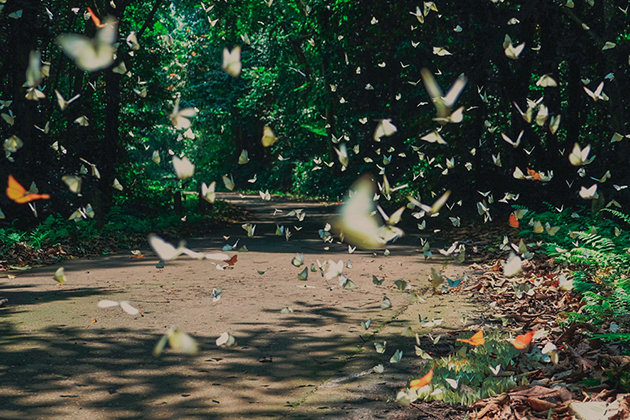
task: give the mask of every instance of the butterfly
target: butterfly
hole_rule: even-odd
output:
[[[380,305],[381,309],[385,310],[390,308],[392,307],[392,303],[390,299],[386,296],[385,295]]]
[[[583,88],[587,94],[593,101],[597,102],[598,100],[607,101],[609,100],[609,98],[604,92],[603,94],[604,82],[603,80],[594,91],[592,91],[585,86],[583,86]]]
[[[579,194],[581,198],[586,199],[597,199],[599,196],[597,192],[597,188],[598,186],[597,184],[593,184],[590,188],[587,188],[583,186],[580,189]]]
[[[12,135],[12,136],[4,140],[3,147],[6,152],[12,153],[16,153],[19,149],[23,147],[24,145],[23,141],[18,137],[16,135]]]
[[[523,136],[524,132],[522,129],[517,139],[514,141],[504,133],[501,133],[501,136],[503,139],[505,141],[513,147],[516,148],[520,145],[521,140]]]
[[[466,77],[462,75],[455,81],[445,97],[440,87],[435,80],[431,72],[425,68],[421,70],[421,74],[424,85],[436,109],[436,118],[433,119],[443,125],[449,122],[460,122],[463,115],[458,115],[463,111],[460,107],[456,112],[457,115],[453,116],[452,108],[466,85],[467,81]]]
[[[21,185],[17,181],[12,175],[9,175],[8,180],[8,186],[6,191],[8,198],[9,198],[19,204],[29,203],[34,200],[43,199],[49,199],[51,195],[47,194],[38,194],[27,190]]]
[[[195,168],[195,164],[194,166],[186,156],[181,159],[174,155],[172,162],[178,179],[186,179],[192,177],[194,174]]]
[[[446,279],[450,288],[454,288],[458,286],[462,281],[463,279],[452,280],[449,278],[445,276],[444,276]]]
[[[410,381],[409,388],[412,389],[418,389],[423,387],[429,384],[431,381],[433,377],[433,369],[431,369],[426,375],[421,378],[414,380]]]
[[[65,271],[63,267],[61,267],[57,269],[55,273],[54,278],[58,283],[58,285],[62,285],[66,283],[66,280]]]
[[[506,34],[505,40],[503,44],[505,56],[513,60],[517,60],[524,49],[526,43],[523,43],[515,47],[512,43],[510,37]]]
[[[153,351],[154,356],[159,356],[162,352],[167,342],[168,342],[172,349],[176,351],[191,354],[196,354],[198,351],[198,344],[191,336],[183,332],[176,327],[171,327],[162,337],[158,342]]]
[[[227,189],[231,191],[235,188],[235,184],[232,175],[230,174],[229,178],[228,175],[224,175],[222,178],[224,184]]]
[[[227,263],[230,266],[234,266],[238,259],[238,257],[237,255],[233,255],[230,259],[223,260],[223,262]]]
[[[253,237],[255,232],[256,226],[257,225],[252,225],[251,223],[247,223],[240,226],[247,232],[247,236],[249,237]]]
[[[241,165],[247,164],[250,160],[248,155],[248,151],[245,149],[243,149],[238,159],[238,164]]]
[[[586,165],[592,162],[595,157],[595,155],[588,160],[588,156],[591,148],[588,144],[583,150],[578,143],[575,143],[572,151],[569,156],[570,163],[574,166],[579,166]]]
[[[390,363],[399,363],[403,356],[403,351],[398,349],[390,359]]]
[[[301,254],[297,254],[295,258],[294,256],[291,262],[295,267],[299,267],[304,264],[304,255],[302,252]]]
[[[214,203],[216,199],[216,194],[215,190],[216,186],[216,182],[212,182],[208,187],[205,183],[202,183],[201,190],[201,197],[205,200],[210,203]]]
[[[527,348],[531,342],[534,335],[535,335],[535,331],[531,331],[527,333],[522,335],[518,335],[511,343],[515,348],[521,350]]]
[[[75,101],[76,100],[82,95],[79,94],[75,95],[74,97],[68,100],[65,100],[58,90],[55,90],[59,107],[62,111],[66,109],[68,105]]]
[[[172,112],[169,116],[170,121],[176,129],[186,129],[190,128],[191,124],[190,120],[188,118],[196,116],[198,112],[197,108],[185,108],[180,110],[179,106],[180,98],[178,95]]]
[[[481,330],[476,333],[469,339],[462,339],[460,338],[456,340],[462,342],[475,346],[477,346],[485,344],[485,340],[483,336],[483,330]]]
[[[383,225],[379,225],[376,218],[372,214],[375,208],[373,198],[375,191],[375,187],[374,182],[367,177],[363,177],[356,182],[350,190],[355,192],[351,194],[340,210],[340,214],[335,224],[344,235],[346,241],[352,245],[367,249],[375,249],[383,246],[388,242],[398,237],[402,237],[405,233],[400,229],[389,224]]]
[[[95,38],[91,39],[81,35],[73,34],[62,34],[57,37],[57,42],[65,53],[71,58],[80,69],[91,72],[107,68],[114,62],[114,55],[116,51],[115,43],[117,34],[117,21],[113,18],[109,16],[102,23],[90,9],[88,9],[94,22],[98,29]]]
[[[66,183],[70,190],[71,191],[76,194],[80,193],[81,188],[82,184],[82,178],[78,176],[70,175],[66,175],[62,177],[63,182]]]
[[[270,127],[266,126],[265,125],[263,132],[263,136],[261,140],[263,146],[265,147],[269,147],[274,144],[278,141],[278,139],[273,131]]]
[[[223,61],[222,68],[230,75],[234,77],[239,77],[242,69],[241,58],[241,50],[240,46],[236,46],[231,52],[226,48],[224,48],[223,53]]]
[[[436,143],[445,145],[448,144],[444,139],[437,131],[434,131],[422,137],[421,138],[421,139],[430,143]]]
[[[522,271],[522,259],[514,254],[511,255],[503,266],[504,274],[506,277],[510,277],[514,276],[518,274]]]
[[[127,313],[131,315],[136,315],[140,313],[140,311],[129,303],[129,301],[119,301],[121,302],[110,300],[102,300],[98,302],[98,307],[103,308],[109,308],[119,306]]]
[[[543,74],[540,78],[536,83],[537,86],[546,87],[557,87],[558,85],[556,80],[548,74]]]
[[[397,128],[391,123],[391,119],[383,119],[378,124],[374,134],[374,140],[379,142],[381,138],[386,136],[390,136],[397,132]]]
[[[430,206],[423,204],[418,200],[411,196],[407,197],[411,204],[416,206],[425,211],[428,216],[436,215],[446,202],[450,196],[451,192],[450,190],[447,190],[440,198],[436,200],[432,206]]]

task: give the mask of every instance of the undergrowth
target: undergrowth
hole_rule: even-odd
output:
[[[26,259],[24,250],[35,251],[47,250],[53,248],[63,247],[66,253],[76,256],[91,254],[98,254],[145,245],[147,233],[154,232],[167,236],[174,236],[178,237],[195,234],[208,233],[212,228],[239,217],[238,211],[232,206],[224,202],[216,202],[206,214],[199,214],[196,208],[196,201],[190,199],[185,205],[183,214],[178,215],[173,212],[158,212],[152,213],[140,212],[124,206],[114,206],[106,217],[104,226],[99,229],[95,220],[89,219],[76,222],[65,218],[58,214],[50,215],[34,228],[28,231],[22,231],[15,227],[16,221],[10,226],[0,229],[0,259],[12,264],[11,258],[20,253]],[[17,252],[18,248],[23,251]]]
[[[630,233],[627,228],[630,224],[630,216],[615,209],[604,208],[593,216],[587,215],[585,211],[577,212],[566,210],[559,212],[552,205],[550,211],[537,214],[529,211],[523,218],[525,227],[519,234],[524,237],[544,237],[543,251],[545,255],[554,257],[556,262],[573,270],[572,277],[573,290],[581,295],[584,305],[579,312],[563,314],[567,317],[566,322],[587,322],[600,327],[607,327],[609,332],[592,337],[610,341],[630,341]],[[533,232],[533,221],[538,221],[550,227],[558,226],[560,229],[552,236],[546,228],[546,233],[537,234]]]

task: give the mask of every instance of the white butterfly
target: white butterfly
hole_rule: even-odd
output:
[[[180,98],[178,96],[173,110],[169,117],[170,121],[176,129],[186,129],[190,128],[191,124],[190,120],[188,118],[196,116],[198,112],[197,108],[185,108],[180,110],[179,107]]]
[[[421,74],[425,87],[432,100],[437,112],[437,116],[434,120],[439,122],[443,125],[449,122],[458,122],[449,120],[452,112],[451,110],[464,88],[468,80],[462,75],[454,82],[446,96],[443,96],[443,92],[430,71],[426,69],[422,69]]]
[[[513,60],[517,60],[524,49],[525,45],[525,43],[523,43],[515,47],[512,43],[512,42],[508,35],[506,35],[506,40],[503,45],[505,54],[507,57]]]
[[[68,100],[65,100],[58,90],[55,90],[59,106],[62,111],[66,109],[68,105],[75,101],[76,100],[82,95],[79,94],[75,95],[74,97]]]
[[[235,184],[232,176],[230,173],[230,176],[226,175],[223,176],[222,179],[226,188],[231,191],[235,188]]]
[[[503,265],[504,274],[506,277],[510,277],[514,276],[518,274],[522,271],[522,261],[520,257],[512,253],[511,254],[507,261]]]
[[[516,141],[514,141],[504,133],[501,133],[501,136],[503,139],[505,141],[513,147],[516,148],[520,145],[521,140],[524,134],[523,130],[522,129]]]
[[[214,203],[216,199],[216,194],[215,190],[216,186],[216,182],[212,182],[208,187],[205,183],[202,183],[201,190],[201,197],[205,200],[210,203]]]
[[[129,301],[119,301],[121,302],[110,300],[102,300],[98,302],[98,307],[103,308],[109,308],[119,306],[127,313],[131,315],[136,315],[141,312],[129,303]]]
[[[374,134],[374,140],[379,142],[381,138],[386,136],[390,136],[397,132],[397,128],[391,123],[391,119],[383,119],[378,124]]]
[[[599,197],[597,193],[597,184],[593,184],[590,188],[585,188],[587,187],[582,186],[579,192],[580,197],[584,199],[590,200],[591,199],[596,199]]]
[[[239,77],[242,69],[241,58],[241,50],[240,46],[237,46],[230,52],[226,47],[223,51],[223,61],[222,68],[229,74],[234,77]]]
[[[452,191],[448,190],[431,206],[422,203],[418,200],[411,196],[407,196],[410,203],[418,207],[424,211],[427,215],[431,216],[436,215],[449,198],[451,192]]]
[[[238,164],[240,165],[247,164],[250,160],[249,161],[248,151],[245,149],[243,149],[238,159]]]
[[[185,242],[181,240],[176,249],[175,247],[158,236],[154,234],[148,234],[148,242],[152,249],[162,261],[168,261],[173,260],[184,254],[196,259],[202,259],[225,260],[229,259],[228,255],[221,253],[210,253],[206,254],[193,251],[185,247]]]
[[[375,208],[373,197],[375,190],[374,182],[367,177],[363,177],[356,182],[350,190],[354,192],[350,194],[345,204],[341,207],[340,214],[335,223],[339,229],[344,235],[347,242],[352,245],[367,249],[375,249],[383,246],[389,241],[397,237],[403,236],[404,232],[399,228],[389,225],[380,226],[373,214]]]
[[[76,65],[83,70],[92,72],[109,67],[114,61],[114,54],[116,50],[115,42],[118,30],[117,25],[117,21],[113,18],[108,16],[104,21],[97,31],[94,39],[88,38],[84,36],[75,34],[63,34],[57,37],[57,42],[66,54],[75,61]]]
[[[603,91],[604,86],[604,82],[602,81],[594,91],[589,90],[585,85],[583,88],[587,94],[593,101],[597,102],[598,100],[607,101],[609,100],[609,98]]]
[[[71,191],[76,194],[80,193],[81,188],[82,184],[82,178],[78,176],[70,175],[66,175],[62,177],[63,182],[66,183]]]
[[[585,148],[581,149],[578,143],[575,143],[572,151],[569,156],[570,163],[574,166],[580,166],[590,164],[594,160],[595,156],[594,156],[589,159],[588,157],[591,148],[589,144]]]
[[[194,173],[195,169],[195,164],[194,166],[186,156],[181,159],[174,155],[172,162],[176,172],[178,179],[186,179],[192,177]]]

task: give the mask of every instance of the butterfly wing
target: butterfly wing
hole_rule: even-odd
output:
[[[98,302],[98,307],[103,308],[108,308],[115,307],[119,305],[119,302],[111,300],[102,300]]]
[[[27,203],[34,200],[41,199],[49,199],[51,195],[45,194],[31,194],[20,184],[17,181],[12,175],[9,175],[8,182],[8,186],[6,191],[8,198],[9,198],[19,204]]]
[[[120,304],[121,308],[128,314],[133,316],[137,315],[140,311],[129,303],[129,301],[121,301]]]
[[[410,382],[409,387],[411,389],[418,389],[423,387],[429,384],[431,381],[433,377],[433,369],[431,369],[426,375],[419,379],[414,380]]]

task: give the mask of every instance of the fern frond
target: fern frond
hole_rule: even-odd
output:
[[[607,212],[619,218],[625,222],[630,225],[630,215],[628,215],[617,210],[608,208],[604,208],[599,211],[601,212]]]
[[[610,238],[606,238],[596,233],[591,233],[575,231],[569,233],[570,236],[582,242],[591,247],[595,250],[603,252],[614,252],[615,248],[615,244]]]

